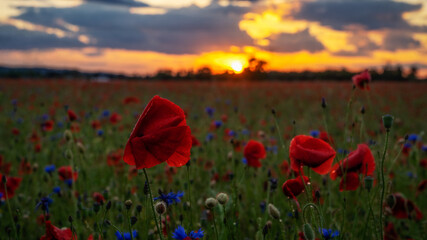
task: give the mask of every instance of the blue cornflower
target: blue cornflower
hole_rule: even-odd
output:
[[[270,146],[272,147],[267,146],[266,149],[268,152],[273,152],[271,153],[277,154],[278,152],[278,146],[274,145],[276,146]]]
[[[42,209],[42,210],[47,212],[48,214],[49,212],[49,206],[53,203],[53,199],[52,199],[49,196],[41,198],[40,202],[38,202],[35,208],[37,210],[40,206]]]
[[[98,129],[100,130],[97,130],[97,136],[103,136],[104,132],[102,129]]]
[[[19,118],[15,121],[19,124],[22,124],[24,122],[23,118]]]
[[[414,143],[418,141],[419,138],[417,134],[411,134],[408,136],[408,140]]]
[[[423,150],[421,151],[427,152],[427,145],[423,145],[421,149]]]
[[[228,133],[228,136],[232,137],[236,137],[237,136],[237,132],[236,132],[232,130],[231,129]]]
[[[408,143],[405,143],[404,146],[404,148],[409,149],[412,147],[412,144]]]
[[[41,118],[43,121],[47,121],[49,119],[49,115],[47,114],[43,114],[41,117]]]
[[[3,193],[0,192],[0,200],[3,196]]]
[[[178,226],[176,230],[173,232],[172,237],[173,238],[179,240],[183,240],[187,238],[188,236],[191,240],[203,238],[204,234],[201,228],[197,231],[192,231],[187,235],[184,228],[182,226]]]
[[[243,157],[242,159],[242,163],[246,165],[247,163],[247,159]]]
[[[11,102],[12,105],[16,106],[18,102],[17,99],[12,99]]]
[[[336,151],[340,154],[341,154],[345,155],[349,153],[349,151],[345,149],[339,149]]]
[[[130,233],[129,232],[125,232],[122,234],[121,235],[120,231],[116,231],[115,236],[116,234],[116,239],[119,240],[131,240],[132,238]],[[138,234],[137,230],[133,230],[132,233],[133,237],[137,237],[138,235]]]
[[[206,137],[206,141],[208,141],[208,142],[213,140],[214,138],[214,134],[212,133],[208,133]]]
[[[170,205],[175,202],[175,203],[179,203],[181,201],[180,198],[181,197],[184,195],[184,192],[178,191],[176,194],[172,192],[167,193],[169,194],[163,194],[161,191],[159,197],[155,197],[154,200],[159,200],[159,199],[166,203],[168,205]]]
[[[332,229],[319,228],[319,231],[322,235],[325,240],[333,239],[334,238],[338,236],[339,236],[339,231],[335,230],[335,231],[330,230]]]
[[[53,165],[49,165],[45,166],[44,171],[45,169],[45,172],[50,174],[55,171],[56,168],[55,165],[51,164]]]
[[[224,123],[220,120],[216,120],[215,119],[214,124],[216,128],[220,128],[223,124]]]
[[[108,110],[104,110],[102,113],[102,117],[108,117],[110,115],[110,111]]]
[[[215,109],[211,107],[207,107],[206,106],[205,111],[209,116],[210,117],[212,118],[215,111]]]
[[[56,123],[56,124],[58,128],[62,128],[64,125],[64,123],[59,121],[59,122]]]
[[[312,130],[311,132],[310,130],[310,135],[315,138],[318,138],[320,134],[320,131],[318,130]]]
[[[244,129],[241,131],[242,135],[250,135],[250,131],[248,129]]]
[[[57,194],[59,194],[61,190],[60,186],[57,186],[53,188],[53,192]]]

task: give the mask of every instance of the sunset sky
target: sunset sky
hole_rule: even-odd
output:
[[[159,69],[186,70],[209,66],[217,74],[231,69],[237,72],[247,65],[247,60],[253,57],[267,61],[267,70],[291,71],[334,69],[345,67],[351,70],[358,71],[367,67],[380,67],[386,64],[400,64],[405,67],[416,65],[420,70],[420,76],[427,76],[427,0],[359,0],[265,1],[164,0],[0,0],[0,65],[13,66],[34,66],[77,69],[85,71],[103,71],[130,74],[151,74]]]

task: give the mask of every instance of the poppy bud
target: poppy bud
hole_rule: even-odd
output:
[[[149,187],[148,182],[145,182],[143,191],[144,195],[148,195],[149,193]]]
[[[85,150],[85,146],[80,142],[77,142],[76,147],[77,145],[77,148],[81,154],[84,154]]]
[[[130,200],[126,200],[125,202],[125,206],[128,211],[130,209],[132,205],[132,201]]]
[[[110,209],[112,204],[111,201],[107,201],[109,202],[106,204],[106,210],[109,210]]]
[[[141,213],[142,209],[142,205],[137,205],[136,208],[137,212],[140,213]]]
[[[219,193],[216,197],[216,198],[221,205],[224,205],[228,202],[229,198],[227,194],[225,193]]]
[[[111,221],[107,219],[106,221],[105,219],[105,222],[108,226],[111,225]]]
[[[364,114],[365,112],[365,107],[363,105],[360,111],[361,114]]]
[[[271,217],[275,219],[280,219],[280,212],[274,205],[270,203],[268,206],[268,212]]]
[[[163,201],[161,202],[156,203],[155,208],[156,212],[160,215],[164,214],[166,211],[166,205]]]
[[[64,131],[64,137],[67,142],[71,141],[72,137],[72,132],[71,131],[67,129],[67,130]]]
[[[366,190],[367,188],[368,192],[372,189],[373,183],[373,179],[374,181],[373,177],[369,176],[367,176],[364,178],[365,188]]]
[[[263,228],[263,234],[264,236],[267,235],[268,231],[270,230],[272,226],[272,222],[271,221],[267,221]]]
[[[5,175],[3,175],[2,178],[2,182],[3,184],[7,183],[7,179]]]
[[[276,110],[273,108],[271,111],[273,115],[276,115]]]
[[[322,100],[321,104],[322,108],[326,109],[325,108],[327,107],[325,98],[322,98]]]
[[[208,209],[213,209],[218,203],[218,201],[214,198],[208,198],[207,200],[206,198],[205,205]]]
[[[131,225],[133,226],[137,221],[137,217],[136,216],[132,216],[131,219]]]
[[[68,220],[71,224],[73,221],[73,220],[72,216],[70,216],[69,215]]]
[[[394,118],[392,115],[386,114],[388,115],[384,115],[382,118],[383,120],[383,124],[387,131],[390,131],[390,129],[392,126]]]
[[[303,232],[306,240],[314,240],[315,238],[315,234],[310,224],[307,223],[303,225]]]

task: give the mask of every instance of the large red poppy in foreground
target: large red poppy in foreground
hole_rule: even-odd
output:
[[[192,140],[190,128],[186,123],[184,112],[180,107],[168,100],[155,95],[148,104],[139,118],[130,136],[126,145],[123,160],[130,165],[136,165],[136,169],[150,168],[165,161],[170,166],[179,167],[185,165],[190,158],[190,152],[192,144]]]
[[[290,146],[290,152],[291,166],[293,170],[297,172],[301,171],[303,165],[307,166],[313,169],[313,171],[322,175],[327,174],[330,170],[333,160],[335,157],[336,153],[332,147],[327,143],[323,140],[304,135],[298,135],[292,139]]]
[[[352,152],[343,160],[333,166],[330,175],[331,179],[334,180],[338,177],[342,177],[340,184],[340,191],[347,190],[356,190],[360,184],[359,174],[363,174],[366,176],[372,176],[375,169],[375,163],[374,158],[367,144],[359,144],[357,150]]]

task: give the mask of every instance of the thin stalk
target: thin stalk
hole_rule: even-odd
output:
[[[131,236],[131,238],[132,240],[134,239],[131,226],[130,218],[129,213],[129,209],[126,210],[127,220],[129,232]]]
[[[219,240],[218,230],[217,229],[216,222],[215,218],[214,209],[212,209],[212,213],[213,217],[214,226],[216,237],[217,240]]]
[[[154,219],[155,221],[159,236],[161,240],[165,240],[164,239],[162,235],[161,230],[159,226],[158,220],[156,216],[156,213],[154,207],[154,203],[153,199],[150,185],[147,173],[146,172],[145,168],[144,167],[143,171],[147,183],[149,195],[150,197],[151,206],[153,214]]]
[[[18,234],[15,222],[13,218],[12,211],[10,205],[8,194],[7,187],[7,181],[8,180],[4,181],[4,185],[6,200],[8,208],[8,209],[12,223],[13,229],[14,229],[15,237],[17,240],[18,238]]]
[[[191,190],[190,173],[190,167],[191,166],[187,165],[187,183],[188,189],[189,203],[190,201],[189,207],[190,223],[190,229],[194,228],[193,227],[193,222],[192,205]]]
[[[381,192],[380,211],[380,223],[381,239],[383,239],[383,234],[384,236],[383,229],[383,205],[385,189],[384,167],[384,162],[387,149],[388,145],[389,133],[389,128],[386,132],[386,140],[384,149],[381,161],[381,180],[382,184],[381,188]]]

